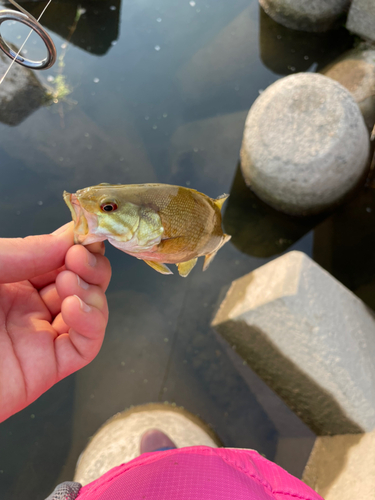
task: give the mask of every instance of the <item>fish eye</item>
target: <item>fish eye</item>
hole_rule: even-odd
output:
[[[117,210],[118,206],[115,202],[103,202],[100,207],[102,211],[107,212],[112,212],[116,210]]]

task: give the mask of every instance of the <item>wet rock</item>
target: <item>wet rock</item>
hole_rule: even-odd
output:
[[[375,41],[375,3],[371,0],[353,0],[349,11],[347,23],[346,25],[347,29],[359,35],[364,38]]]
[[[344,54],[337,60],[322,70],[322,74],[337,81],[351,92],[361,111],[368,129],[372,131],[375,121],[375,50],[368,48],[363,48],[359,47]]]
[[[308,215],[321,212],[332,206],[341,202],[362,180],[366,172],[369,153],[369,138],[363,118],[358,107],[350,93],[338,83],[322,75],[307,73],[299,73],[280,80],[268,87],[254,103],[247,117],[241,151],[241,167],[246,182],[261,199],[278,210],[295,215]]]
[[[0,86],[0,121],[5,124],[13,126],[18,125],[39,108],[47,101],[47,90],[40,82],[32,70],[23,67],[15,63]],[[11,63],[11,59],[1,52],[0,55],[0,77],[3,76]]]
[[[353,45],[353,36],[343,27],[323,33],[314,33],[294,30],[286,27],[278,23],[265,13],[266,12],[259,6],[259,16],[260,20],[259,31],[259,35],[260,55],[263,62],[271,71],[280,75],[286,75],[306,71],[312,68],[319,70],[323,68],[342,54],[345,50],[349,50]]]
[[[313,32],[323,32],[328,30],[337,25],[342,14],[346,12],[350,4],[350,0],[258,0],[267,14],[273,18],[277,22],[287,27],[298,30]]]
[[[303,480],[326,500],[340,500],[369,499],[373,497],[375,485],[375,432],[358,435],[341,435],[329,437],[318,437],[303,475]]]
[[[233,282],[214,319],[212,325],[250,366],[317,435],[355,433],[372,430],[375,424],[375,367],[373,361],[375,355],[374,316],[359,299],[302,252],[290,252]]]

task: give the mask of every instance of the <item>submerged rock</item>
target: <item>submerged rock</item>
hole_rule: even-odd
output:
[[[48,91],[37,78],[32,70],[15,63],[5,78],[0,86],[0,122],[13,126],[20,124],[24,120],[47,101],[47,97]],[[0,78],[4,75],[11,63],[11,59],[1,52],[0,55]]]
[[[350,8],[347,23],[346,25],[347,29],[363,37],[372,41],[375,41],[375,5],[374,0],[353,0]]]
[[[369,149],[369,137],[361,112],[350,93],[342,86],[329,78],[318,74],[300,73],[280,80],[268,87],[254,103],[247,117],[241,151],[241,167],[246,182],[261,199],[278,210],[295,215],[308,215],[321,212],[342,201],[360,182],[364,177],[368,163]]]
[[[269,15],[277,22],[287,27],[297,30],[316,32],[321,32],[326,31],[336,26],[340,17],[348,8],[350,4],[350,0],[259,0],[261,5],[268,15]]]
[[[349,90],[357,103],[361,111],[368,129],[372,131],[375,121],[375,50],[368,48],[356,48],[345,53],[337,60],[322,70],[322,74],[335,80]]]

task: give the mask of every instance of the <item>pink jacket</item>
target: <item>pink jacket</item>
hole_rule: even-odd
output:
[[[129,462],[114,468],[98,479],[80,489],[77,500],[324,500],[319,495],[301,481],[288,473],[278,466],[259,455],[256,451],[239,449],[215,448],[201,446],[176,449],[144,454]]]

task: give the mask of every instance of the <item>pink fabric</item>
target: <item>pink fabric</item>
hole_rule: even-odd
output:
[[[267,460],[254,451],[223,448],[202,447],[185,448],[145,454],[129,462],[114,468],[101,477],[81,489],[76,500],[247,500],[323,500],[320,496],[301,481],[291,475],[275,464]]]

